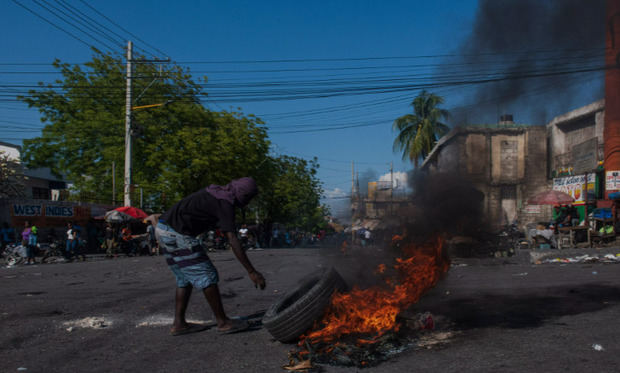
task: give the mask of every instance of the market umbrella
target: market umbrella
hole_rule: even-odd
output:
[[[528,200],[528,204],[539,205],[548,205],[565,204],[574,202],[574,198],[568,194],[560,191],[554,190],[550,190],[537,194]]]
[[[129,206],[120,207],[110,211],[106,212],[105,217],[105,221],[112,223],[118,223],[125,222],[136,219],[145,219],[148,215],[143,211],[141,209]]]

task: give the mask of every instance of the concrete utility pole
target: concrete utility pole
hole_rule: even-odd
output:
[[[126,96],[125,125],[125,158],[124,181],[124,206],[131,206],[131,195],[130,197],[132,166],[132,137],[131,122],[132,100],[132,42],[128,40],[127,51],[127,60],[126,83]]]
[[[352,209],[356,206],[354,203],[355,180],[354,164],[353,160],[351,164],[352,177],[351,198],[352,213],[351,220],[351,245],[353,245],[355,236],[353,229],[355,214],[355,210]]]
[[[393,190],[394,186],[393,173],[393,162],[391,162],[390,165],[390,215],[393,215],[394,210],[393,205]]]
[[[113,160],[112,165],[112,189],[112,205],[115,205],[116,201],[116,189],[115,170],[115,163]]]

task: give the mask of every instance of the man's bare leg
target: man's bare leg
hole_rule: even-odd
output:
[[[217,284],[215,284],[203,289],[203,293],[213,312],[219,329],[222,330],[228,329],[232,325],[230,320],[225,313],[221,299],[221,296]]]
[[[175,302],[175,316],[172,328],[172,331],[180,330],[188,327],[185,317],[185,315],[193,287],[189,285],[183,288],[177,287],[176,291]]]

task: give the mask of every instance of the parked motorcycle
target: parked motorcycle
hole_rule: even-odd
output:
[[[52,263],[52,262],[64,260],[65,256],[65,242],[60,240],[56,240],[48,244],[43,243],[43,244],[38,245],[42,253],[41,263]]]
[[[11,244],[7,245],[2,253],[2,257],[6,264],[6,265],[11,266],[17,265],[23,262],[26,258],[27,254],[25,246],[21,245]]]

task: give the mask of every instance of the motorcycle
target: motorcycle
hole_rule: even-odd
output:
[[[7,266],[12,266],[20,264],[26,259],[27,254],[25,246],[21,245],[10,244],[5,247],[2,253],[2,257],[5,262]]]
[[[65,255],[65,243],[60,240],[56,240],[48,244],[42,244],[38,245],[40,250],[44,251],[43,252],[41,260],[41,263],[51,263],[57,261],[64,261]]]

